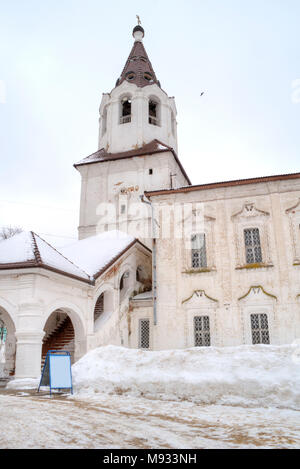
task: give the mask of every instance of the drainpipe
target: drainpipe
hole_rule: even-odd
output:
[[[152,203],[143,195],[140,196],[141,202],[148,204],[151,208],[152,235],[153,243],[152,256],[153,286],[153,319],[154,325],[157,325],[157,291],[156,270],[156,243],[155,232],[154,221],[155,223],[154,216],[154,209]]]

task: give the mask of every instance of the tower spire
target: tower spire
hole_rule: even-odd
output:
[[[144,29],[141,25],[140,17],[137,14],[138,24],[133,29],[132,34],[135,40],[132,48],[124,67],[120,77],[117,81],[116,86],[121,85],[125,80],[135,84],[139,87],[143,87],[148,85],[157,84],[160,88],[160,83],[157,79],[151,63],[149,59],[143,44],[143,40],[145,33]]]

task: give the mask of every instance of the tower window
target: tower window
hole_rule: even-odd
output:
[[[159,103],[151,99],[149,102],[149,123],[153,125],[159,125],[159,114],[158,116],[159,110]]]
[[[121,102],[121,107],[120,124],[128,123],[131,122],[131,99],[128,97],[124,97]]]
[[[262,262],[262,256],[260,240],[259,229],[257,228],[252,228],[250,229],[245,229],[244,231],[244,235],[246,255],[246,262],[247,264],[258,263]]]
[[[129,72],[126,74],[126,78],[128,81],[132,81],[135,77],[135,73],[133,72]]]
[[[153,174],[153,170],[151,167],[149,170],[149,175],[152,175]]]
[[[145,73],[144,74],[144,79],[148,81],[149,82],[153,81],[153,79],[152,75],[148,72],[147,72]]]

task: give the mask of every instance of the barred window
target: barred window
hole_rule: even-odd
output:
[[[206,243],[205,234],[203,233],[197,233],[199,234],[192,235],[191,238],[191,247],[192,245],[191,254],[191,258],[192,268],[200,268],[207,267],[206,247]]]
[[[148,319],[140,319],[139,322],[139,347],[141,348],[148,349],[150,346],[150,320]]]
[[[195,316],[194,319],[194,342],[195,346],[210,346],[210,327],[209,316]]]
[[[269,344],[270,342],[269,336],[268,319],[267,314],[263,313],[264,314],[252,314],[250,315],[251,321],[252,339],[252,343],[255,344]]]
[[[249,229],[245,229],[244,231],[244,235],[246,255],[246,263],[249,264],[262,262],[262,256],[260,240],[259,229],[257,228],[253,228]]]

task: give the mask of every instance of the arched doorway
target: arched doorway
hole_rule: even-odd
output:
[[[94,330],[95,332],[100,328],[104,321],[110,317],[114,310],[114,295],[113,291],[108,289],[104,291],[99,295],[94,308]]]
[[[14,323],[9,314],[4,308],[0,307],[0,378],[7,378],[10,376],[14,375],[15,369],[16,346],[15,327]]]
[[[71,363],[74,363],[75,347],[75,332],[73,324],[68,312],[62,309],[56,309],[48,318],[45,324],[44,329],[45,334],[43,339],[42,350],[42,366],[43,366],[47,352],[50,350],[62,350],[70,352],[71,358]]]

